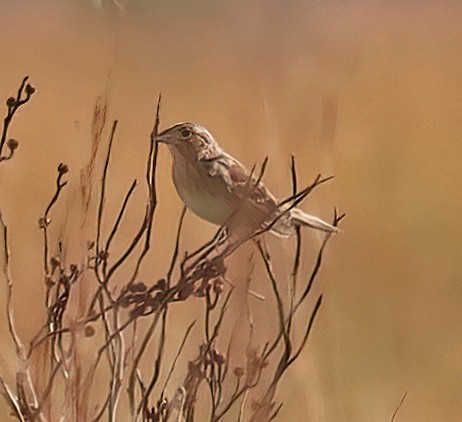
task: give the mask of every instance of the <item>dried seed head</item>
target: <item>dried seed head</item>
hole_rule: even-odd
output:
[[[54,286],[55,283],[51,277],[47,276],[45,280],[45,282],[47,286],[47,287],[51,287]]]
[[[59,281],[63,286],[68,287],[69,287],[70,283],[70,280],[68,276],[64,274],[62,274],[59,280]]]
[[[145,294],[136,294],[132,296],[132,299],[133,303],[139,304],[143,304],[147,302],[147,295]]]
[[[12,152],[18,148],[19,144],[20,143],[16,140],[11,138],[7,141],[7,145],[8,147]]]
[[[181,287],[178,293],[178,300],[182,301],[187,299],[192,293],[194,289],[193,285],[190,283],[185,283],[184,286]]]
[[[211,350],[211,354],[210,352],[213,361],[219,365],[221,365],[225,364],[226,360],[225,356],[218,352],[214,350]]]
[[[16,99],[13,97],[9,97],[6,102],[7,107],[10,108],[14,107],[16,104]]]
[[[165,279],[161,279],[156,283],[155,287],[160,290],[165,290],[167,286],[167,281]]]
[[[60,163],[58,167],[58,172],[60,175],[64,175],[64,174],[68,173],[69,169],[67,165],[62,163]]]
[[[28,96],[30,96],[34,93],[35,93],[36,90],[35,89],[32,85],[28,84],[27,84],[25,88],[25,91]]]
[[[160,304],[164,298],[164,294],[160,293],[156,293],[154,297],[149,297],[149,299],[147,299],[147,305],[150,306],[153,311],[158,308]]]
[[[127,308],[132,302],[132,297],[130,296],[125,296],[119,300],[119,305],[123,308]]]
[[[84,333],[85,337],[90,337],[94,336],[96,331],[95,330],[92,326],[89,325],[85,327]]]
[[[45,218],[43,217],[39,219],[38,222],[40,228],[43,229],[47,228],[51,222],[52,221],[48,218]]]
[[[52,256],[50,259],[50,262],[51,266],[53,269],[60,266],[61,262],[60,263],[60,258],[56,256]]]
[[[102,250],[102,251],[99,252],[97,256],[99,260],[103,260],[103,261],[108,259],[109,255],[107,251]]]
[[[141,316],[142,316],[145,311],[146,307],[144,303],[139,306],[136,307],[130,311],[130,316],[131,318],[135,318]]]
[[[147,290],[147,288],[145,284],[141,282],[137,283],[133,283],[129,288],[130,291],[134,293],[139,292],[143,292]]]

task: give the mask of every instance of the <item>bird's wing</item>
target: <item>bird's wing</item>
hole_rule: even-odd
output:
[[[201,161],[205,164],[209,177],[220,178],[224,181],[230,193],[235,194],[237,198],[244,201],[266,215],[270,214],[275,211],[277,207],[277,203],[274,197],[257,177],[248,170],[237,160],[227,154],[223,154],[213,159]]]

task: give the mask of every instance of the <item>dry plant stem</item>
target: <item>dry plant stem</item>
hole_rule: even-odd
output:
[[[156,327],[161,316],[163,317],[165,308],[163,308],[156,312],[153,318],[153,320],[148,329],[135,356],[132,369],[131,369],[129,378],[128,383],[128,387],[127,391],[129,396],[129,400],[131,412],[134,416],[136,421],[135,402],[135,391],[136,373],[139,366],[141,360],[152,337],[154,333]],[[160,342],[160,343],[166,339],[162,337],[162,332]]]
[[[12,302],[13,288],[13,281],[10,272],[10,257],[8,237],[8,230],[0,211],[0,224],[3,230],[3,249],[4,253],[3,260],[3,272],[7,284],[6,301],[6,314],[8,325],[8,329],[15,346],[16,354],[21,361],[20,366],[21,368],[17,375],[17,385],[22,393],[23,397],[15,397],[11,390],[2,379],[2,388],[14,413],[18,413],[18,405],[20,410],[20,420],[27,420],[29,416],[35,413],[34,409],[38,409],[38,401],[36,392],[30,376],[30,370],[27,361],[27,352],[15,328]],[[40,411],[37,414],[38,420],[42,420],[42,415]],[[27,395],[26,391],[30,392]]]
[[[292,350],[292,346],[288,331],[286,324],[286,319],[284,311],[283,301],[280,293],[278,289],[277,282],[274,275],[272,267],[271,259],[269,254],[263,246],[261,241],[257,241],[257,246],[264,263],[267,272],[270,280],[272,289],[276,300],[278,313],[279,327],[279,331],[282,335],[284,342],[284,354],[278,367],[277,372],[281,371],[280,367],[283,360],[288,360],[291,354]]]
[[[105,259],[101,259],[101,252],[107,253],[107,249],[103,251],[101,249],[101,229],[103,218],[105,199],[106,183],[108,170],[112,149],[115,133],[117,128],[118,122],[116,119],[113,123],[109,140],[108,149],[106,156],[103,172],[101,183],[101,187],[100,198],[98,208],[97,222],[96,245],[96,261],[95,265],[97,274],[99,267],[101,261],[105,262]]]
[[[142,262],[150,247],[150,240],[154,213],[157,203],[157,198],[155,186],[155,172],[157,161],[157,144],[155,141],[158,131],[159,124],[160,96],[159,97],[154,128],[151,136],[150,149],[146,176],[149,192],[149,201],[146,210],[145,218],[142,227],[123,256],[110,268],[105,278],[106,285],[114,272],[130,255],[141,238],[145,233],[145,240],[143,249],[137,260],[134,272],[130,280],[122,290],[119,297],[123,297],[135,280]],[[158,314],[157,314],[146,335],[142,342],[138,353],[135,358],[134,365],[134,369],[137,367],[155,329],[158,319]],[[132,368],[129,385],[129,394],[133,410],[134,396],[134,373]],[[115,335],[119,335],[128,324],[115,331],[113,335],[108,336],[104,348],[111,343]],[[166,314],[164,314],[163,321],[166,321]],[[97,363],[99,360],[100,354],[98,354]]]
[[[250,354],[250,350],[252,345],[254,332],[254,324],[250,305],[248,300],[246,300],[246,316],[249,326],[250,331],[247,346],[247,356],[251,355]],[[239,407],[238,422],[244,421],[245,409],[250,389],[247,389],[242,396],[242,399]],[[250,270],[247,277],[245,281],[245,290],[249,291],[250,286],[255,267],[254,258],[253,260],[254,254],[252,253],[249,257]],[[237,328],[237,321],[236,325],[233,331],[228,350],[227,354],[228,358],[225,370],[224,377],[226,377],[228,371],[230,351],[231,344],[233,340],[235,332]],[[236,392],[239,388],[239,378],[236,387]]]
[[[294,301],[296,296],[297,288],[297,284],[298,274],[300,266],[301,252],[302,243],[301,232],[301,227],[296,225],[295,232],[295,253],[292,271],[291,276],[291,283],[289,283],[289,316],[287,326],[287,331],[289,336],[291,333],[293,317]],[[295,159],[294,154],[291,157],[291,167],[292,189],[292,195],[296,195],[298,187],[297,178]]]
[[[156,170],[158,151],[158,147],[155,138],[157,136],[160,119],[160,111],[161,97],[159,94],[154,127],[150,137],[150,146],[147,163],[146,176],[149,197],[143,221],[140,228],[133,238],[133,240],[122,255],[105,271],[104,283],[107,285],[114,274],[130,257],[141,240],[145,235],[145,241],[143,249],[136,262],[135,269],[129,281],[124,287],[119,295],[118,299],[122,298],[127,292],[135,280],[142,262],[149,249],[150,245],[151,228],[152,228],[154,214],[157,204],[157,197],[155,185],[156,177]],[[100,292],[101,286],[88,308],[87,316],[92,314],[96,303],[96,299]],[[121,219],[128,203],[129,193],[127,195],[119,215]],[[116,231],[108,238],[109,244]],[[105,261],[109,258],[105,256]]]
[[[285,199],[278,204],[278,207],[283,210],[272,222],[260,230],[256,232],[253,236],[254,237],[258,236],[263,233],[270,230],[279,220],[281,218],[288,213],[306,198],[315,188],[324,183],[332,179],[333,176],[322,178],[319,173],[311,185],[299,192]],[[288,203],[292,204],[287,208],[283,208]]]
[[[257,245],[260,253],[265,265],[266,270],[270,279],[273,291],[277,302],[280,332],[275,343],[276,345],[281,337],[284,339],[284,350],[275,371],[271,382],[265,393],[261,402],[261,407],[253,415],[258,415],[255,420],[261,420],[258,418],[264,418],[264,420],[272,420],[280,409],[273,413],[274,404],[273,401],[277,386],[282,376],[287,369],[299,356],[305,345],[322,302],[322,294],[318,299],[311,315],[309,323],[305,331],[301,344],[292,356],[293,342],[287,330],[286,322],[286,318],[282,304],[282,300],[272,268],[271,259],[268,253],[258,241]],[[289,322],[293,316],[292,314],[289,318]],[[274,345],[269,353],[274,350]]]
[[[163,309],[163,306],[169,302],[174,296],[183,282],[180,281],[177,285],[172,288],[165,298],[164,305],[160,305],[160,309]],[[233,395],[231,404],[224,409],[229,409],[229,407],[240,397],[244,394],[247,389],[252,387],[246,384],[244,388],[237,388],[235,394]],[[156,312],[155,320],[151,328],[153,328],[157,322],[160,315],[159,311]],[[217,416],[219,418],[223,417],[224,412],[220,412]],[[189,413],[192,415],[194,413],[193,409],[189,409]],[[152,335],[152,333],[148,332],[148,336]],[[263,354],[266,355],[266,349]],[[184,273],[182,278],[186,276]],[[142,391],[145,391],[144,387]],[[191,275],[188,276],[191,277]]]
[[[210,337],[210,314],[216,306],[219,299],[218,293],[213,301],[211,298],[210,288],[206,293],[206,313],[205,322],[206,344],[206,351],[208,352],[212,349],[214,341],[218,337],[220,330],[230,298],[231,298],[232,290],[227,295],[220,310],[219,316],[212,335]],[[213,365],[213,363],[210,367],[210,372],[207,380],[208,382],[212,405],[212,410],[210,420],[214,420],[217,408],[221,401],[223,376],[222,371],[222,364]]]
[[[53,387],[54,382],[60,370],[63,363],[61,360],[53,369],[48,381],[48,382],[39,400],[39,406],[37,411],[40,412],[43,408],[49,397]]]
[[[306,190],[305,189],[304,195],[306,195],[311,191],[314,186],[316,186],[316,183],[319,182],[320,178],[318,177],[316,181],[310,189]],[[152,335],[152,331],[150,330],[149,329],[148,334]],[[300,200],[303,198],[300,196],[298,196],[297,199]],[[211,338],[210,334],[209,334],[206,336],[210,339]],[[154,323],[156,323],[157,318],[156,317]],[[189,270],[192,266],[188,268]],[[322,181],[321,182],[322,184]],[[184,277],[184,274],[183,275]]]
[[[45,277],[50,274],[49,261],[48,228],[51,222],[49,215],[53,207],[57,202],[63,188],[67,185],[67,181],[63,182],[62,180],[64,176],[67,172],[67,167],[61,163],[58,167],[58,175],[56,181],[56,189],[54,194],[48,205],[42,218],[40,218],[39,223],[40,227],[43,231],[44,235],[44,264]]]
[[[14,100],[11,105],[8,105],[8,109],[7,114],[4,119],[3,124],[2,132],[0,140],[0,162],[5,161],[11,159],[13,155],[13,151],[10,151],[10,156],[3,156],[3,150],[5,143],[7,139],[8,130],[12,120],[15,114],[19,108],[28,102],[35,91],[30,85],[27,85],[28,89],[25,88],[29,77],[27,76],[23,78],[23,79],[17,92],[16,98],[12,97],[10,98]],[[26,96],[23,98],[24,91]]]
[[[115,304],[108,288],[103,268],[103,272],[101,275],[100,268],[101,262],[106,262],[108,251],[101,249],[101,230],[103,218],[105,201],[106,184],[109,166],[115,134],[117,127],[118,121],[115,120],[112,127],[102,175],[97,218],[96,247],[96,254],[94,271],[97,279],[102,287],[106,297],[111,305]],[[124,341],[120,333],[110,342],[110,346],[107,350],[107,358],[111,373],[109,409],[109,420],[113,421],[115,418],[121,383],[120,378],[123,371],[122,361],[124,352]],[[118,332],[119,322],[118,308],[113,306],[110,313],[104,312],[105,306],[105,300],[100,292],[98,295],[98,301],[103,320],[106,338],[110,338],[113,332]]]
[[[105,250],[108,251],[110,250],[110,246],[113,239],[117,233],[119,226],[124,214],[128,204],[130,198],[136,186],[136,179],[132,184],[124,199],[122,206],[112,230],[107,240]],[[86,320],[88,322],[96,320],[100,318],[104,312],[111,310],[115,305],[116,307],[116,302],[114,301],[100,312],[95,314],[94,307],[96,303],[100,296],[101,292],[104,288],[102,279],[97,277],[100,285],[97,291],[94,295],[88,310]],[[103,260],[103,271],[104,279],[107,279],[107,273],[108,253]]]
[[[307,284],[305,289],[300,297],[296,303],[294,307],[295,312],[298,308],[306,298],[310,292],[313,284],[321,267],[323,256],[324,251],[327,244],[330,239],[332,234],[328,233],[325,237],[317,255],[316,262],[314,267],[311,273],[308,284]],[[333,224],[336,228],[346,215],[344,214],[338,215],[336,208],[334,212]]]
[[[93,422],[97,422],[102,419],[106,410],[109,405],[111,395],[111,391],[109,391],[109,393],[103,405],[99,411],[91,420]]]
[[[13,289],[13,281],[10,274],[10,257],[8,237],[8,229],[0,212],[0,225],[2,226],[3,234],[3,273],[7,284],[6,301],[7,319],[9,332],[14,342],[17,356],[21,358],[21,360],[25,360],[27,355],[25,348],[20,339],[15,327],[12,303]]]
[[[304,286],[297,286],[301,281],[300,268],[302,249],[301,231],[296,228],[295,247],[291,271],[288,275],[288,302],[275,278],[270,256],[261,236],[272,228],[277,221],[308,196],[316,187],[330,179],[318,175],[311,185],[298,192],[295,161],[292,156],[292,195],[279,203],[279,208],[267,224],[248,237],[218,248],[226,239],[226,229],[221,227],[213,239],[194,252],[179,260],[181,237],[186,211],[184,207],[180,216],[172,256],[165,278],[150,287],[138,281],[138,274],[151,247],[155,211],[157,207],[156,176],[158,149],[155,139],[159,128],[160,97],[159,95],[154,126],[150,139],[145,175],[148,198],[142,221],[120,256],[113,257],[111,252],[136,186],[135,180],[125,194],[118,213],[106,238],[103,230],[107,213],[105,207],[110,166],[117,125],[114,120],[105,155],[99,195],[97,199],[96,230],[87,261],[84,266],[63,266],[65,245],[58,241],[58,255],[52,256],[53,244],[49,234],[50,216],[66,183],[63,179],[68,167],[60,164],[55,192],[39,222],[44,236],[44,263],[47,322],[31,340],[26,351],[15,330],[11,301],[13,285],[9,272],[8,232],[0,211],[0,225],[3,229],[5,249],[4,270],[7,286],[7,318],[18,357],[26,362],[17,375],[15,389],[8,386],[0,374],[0,392],[18,420],[48,422],[59,411],[63,422],[67,418],[88,418],[95,422],[106,418],[112,422],[125,418],[119,405],[126,392],[132,421],[154,422],[181,421],[193,422],[197,408],[204,399],[203,393],[211,395],[209,421],[216,422],[227,418],[233,408],[239,407],[239,421],[243,422],[246,409],[253,412],[244,419],[271,421],[276,417],[282,405],[274,402],[277,386],[287,368],[297,359],[307,342],[323,298],[317,300],[308,322],[304,323],[300,340],[295,338],[296,313],[307,301],[322,262],[323,252],[330,236],[325,237],[313,269]],[[216,345],[225,334],[224,323],[233,289],[232,279],[223,294],[226,271],[225,260],[249,239],[256,242],[270,281],[276,302],[279,327],[275,338],[258,349],[253,346],[253,325],[248,303],[247,308],[250,329],[245,368],[230,368],[231,339],[224,347],[226,354],[216,351]],[[165,362],[170,313],[183,302],[194,297],[204,301],[203,327],[204,339],[197,358],[191,362],[183,383],[169,396],[166,389],[182,353],[189,341],[194,322],[188,326],[169,368]],[[98,282],[85,314],[76,321],[69,315],[75,296],[73,288],[84,274],[89,274]],[[79,335],[91,336],[90,323],[99,325],[104,336],[89,367],[84,369],[78,351]],[[33,352],[44,346],[49,350],[51,361],[45,370],[43,387],[36,394],[27,363]],[[262,374],[270,356],[282,350],[281,356],[274,356],[276,369],[271,369],[269,385],[264,385],[260,412],[247,404],[248,393],[263,380]],[[90,397],[96,386],[97,369],[102,365],[109,373],[107,388],[96,408],[92,410]],[[18,99],[9,100],[8,114],[13,113],[34,93],[24,79],[18,94]],[[9,123],[5,121],[2,134],[0,161],[11,158],[16,144],[6,141]],[[248,182],[249,196],[263,178],[268,161],[265,157],[258,175],[254,176],[256,166],[252,169]],[[149,359],[154,363],[150,374],[142,374],[141,365],[147,357],[155,338],[156,344]],[[130,271],[124,283],[119,283],[115,276],[122,267]],[[59,385],[62,389],[62,407],[54,398]],[[3,157],[1,153],[4,145],[10,146],[10,154]],[[148,314],[151,319],[147,328],[140,323]],[[334,226],[344,217],[334,215]],[[258,420],[257,413],[266,417]],[[24,90],[27,99],[21,99]]]
[[[167,273],[167,286],[170,287],[171,283],[171,279],[176,265],[179,253],[180,243],[180,238],[182,230],[184,219],[185,216],[187,211],[187,207],[185,206],[184,206],[181,213],[178,226],[175,243],[174,250],[171,261],[169,269]]]
[[[160,375],[161,365],[165,343],[168,309],[168,303],[166,303],[162,313],[162,322],[160,335],[156,359],[155,361],[153,374],[149,383],[143,394],[137,409],[135,421],[137,419],[141,411],[147,412],[149,398],[157,382]],[[186,215],[187,208],[183,207],[178,226],[177,231],[174,249],[169,269],[167,275],[167,287],[170,289],[171,279],[177,260],[179,252],[181,235],[185,214]],[[137,362],[137,358],[135,358],[135,363]],[[138,366],[134,366],[133,370]]]
[[[95,275],[102,289],[98,290],[97,294],[97,298],[102,318],[106,338],[110,338],[113,331],[118,332],[118,313],[116,307],[112,307],[110,312],[104,312],[105,306],[105,299],[101,292],[104,292],[110,304],[114,304],[111,294],[108,289],[103,268],[103,274],[99,272],[101,262],[106,263],[108,250],[101,251],[101,229],[104,210],[106,185],[107,176],[114,138],[118,123],[116,119],[113,124],[109,140],[101,181],[101,186],[97,217],[96,246],[96,253],[94,269]],[[107,361],[110,368],[111,376],[109,402],[109,417],[111,421],[114,416],[113,412],[115,408],[117,400],[118,371],[120,367],[121,349],[123,346],[123,341],[120,334],[110,342],[109,346],[106,350]]]
[[[181,279],[166,295],[164,301],[160,304],[158,309],[163,309],[164,306],[170,302],[179,290],[184,283],[185,282],[181,280],[190,280],[189,282],[193,282],[194,278],[190,278],[194,275],[190,274],[183,274]],[[160,315],[159,311],[155,311],[155,317],[153,323],[148,331],[147,336],[150,338],[152,335],[156,324]],[[129,325],[137,319],[133,318],[130,322],[130,320],[122,326],[121,325],[120,330],[123,330]],[[234,247],[231,251],[228,250],[221,254],[223,258],[230,255],[235,249]],[[236,399],[245,392],[240,390],[237,397],[233,397]],[[108,342],[112,340],[110,338],[104,347],[100,350],[100,354],[108,344]],[[265,351],[265,355],[267,355],[266,350]],[[306,190],[307,193],[310,190]],[[192,270],[190,268],[190,273]]]
[[[14,150],[11,150],[10,148],[9,155],[5,156],[0,156],[0,164],[5,161],[6,161],[10,160],[13,156],[14,154]]]
[[[188,327],[183,336],[183,338],[173,361],[170,368],[166,378],[162,389],[160,395],[160,400],[162,400],[165,396],[165,392],[171,377],[175,369],[176,365],[177,362],[182,352],[190,333],[192,329],[196,323],[195,319]]]
[[[265,356],[267,358],[274,352],[281,338],[283,339],[284,347],[282,356],[280,358],[271,382],[265,393],[261,402],[261,407],[254,414],[252,420],[273,420],[279,412],[282,404],[274,410],[275,404],[273,401],[277,386],[282,376],[287,369],[299,356],[305,346],[322,302],[322,294],[318,299],[311,314],[309,322],[305,330],[300,346],[293,353],[293,341],[291,337],[291,330],[294,317],[297,310],[307,298],[321,265],[323,252],[330,235],[327,234],[319,251],[317,259],[306,287],[298,301],[295,296],[297,291],[296,284],[300,264],[301,244],[300,232],[297,231],[295,255],[291,276],[291,286],[289,290],[289,308],[287,314],[285,312],[282,299],[272,267],[270,255],[264,246],[261,240],[256,239],[257,246],[265,266],[277,304],[279,325],[279,334]],[[292,206],[305,197],[303,195],[295,194],[297,187],[297,179],[294,159],[292,156],[292,184],[294,200]],[[337,226],[339,222],[344,216],[338,217],[335,210],[334,219],[334,225]],[[312,185],[313,189],[321,180],[319,175]],[[309,193],[312,189],[310,187],[303,192]]]
[[[54,271],[59,269],[57,264],[51,271],[50,268],[49,243],[48,228],[51,223],[50,213],[54,206],[57,202],[63,189],[66,185],[67,181],[63,182],[63,178],[69,169],[62,162],[57,169],[58,174],[56,180],[56,189],[54,194],[46,208],[43,216],[39,220],[39,225],[43,232],[43,260],[44,272],[46,289],[45,300],[45,307],[47,311],[48,332],[53,333],[61,328],[61,321],[68,299],[68,291],[63,298],[64,302],[62,301],[60,292],[61,284],[60,282],[55,285],[55,296],[53,301],[52,294],[53,284],[51,280]],[[61,364],[65,358],[61,344],[59,334],[50,337],[50,370],[52,375],[55,368],[61,369],[66,379],[69,377],[65,367]],[[50,380],[54,380],[54,376],[50,375]],[[51,381],[50,390],[53,384]]]
[[[213,361],[205,365],[203,378],[197,379],[187,377],[185,381],[185,386],[187,393],[185,400],[185,410],[186,420],[189,421],[194,419],[195,406],[194,406],[198,389],[204,379],[208,385],[212,403],[212,407],[210,421],[218,420],[215,415],[219,404],[221,400],[221,388],[223,380],[223,375],[221,367],[222,363],[218,363]],[[210,322],[211,318],[210,314],[217,305],[219,299],[218,295],[213,299],[207,296],[210,292],[206,293],[205,299],[206,307],[204,318],[204,333],[206,341],[201,347],[199,356],[193,365],[200,365],[205,364],[207,356],[212,352],[215,354],[213,344],[220,332],[224,318],[232,292],[231,290],[224,299],[219,311],[218,317],[211,334],[211,329]]]
[[[20,421],[33,420],[44,421],[42,412],[37,412],[38,404],[37,395],[30,374],[29,366],[27,362],[27,352],[15,328],[12,302],[13,288],[13,280],[10,273],[10,254],[8,238],[8,228],[4,221],[2,213],[0,209],[0,223],[3,233],[3,271],[7,286],[6,297],[6,314],[9,332],[15,346],[16,355],[21,361],[19,370],[16,375],[16,396],[12,389],[7,385],[3,377],[0,377],[0,391],[5,398],[13,413]],[[9,128],[13,118],[18,109],[23,105],[28,102],[34,92],[34,88],[27,84],[28,77],[25,77],[22,82],[18,90],[16,98],[12,97],[7,100],[8,112],[4,119],[0,143],[0,163],[12,159],[14,151],[18,145],[16,141],[12,142],[8,141],[8,145],[10,152],[8,156],[3,156],[3,150],[7,137]],[[25,97],[23,97],[25,91]]]
[[[303,292],[299,298],[291,298],[291,302],[293,303],[292,313],[287,317],[286,323],[289,324],[290,320],[294,318],[299,308],[305,301],[313,285],[317,275],[322,265],[323,253],[328,242],[332,235],[327,233],[320,248],[317,255],[315,264],[311,272],[309,277],[308,282]],[[268,350],[266,357],[267,358],[273,353],[284,333],[280,332],[278,336]],[[345,214],[338,216],[336,210],[334,210],[334,218],[332,224],[337,227],[339,223],[345,216]]]
[[[26,422],[26,415],[24,415],[18,400],[14,395],[12,391],[2,378],[0,376],[0,392],[4,397],[6,401],[13,413],[16,418],[22,422]]]
[[[226,236],[224,227],[220,227],[212,238],[207,242],[192,253],[190,254],[186,254],[181,265],[181,275],[182,277],[193,268],[201,261],[205,259],[215,248],[225,240]],[[186,263],[190,261],[193,258],[200,255],[193,263],[186,268]]]
[[[302,242],[301,229],[298,225],[295,229],[295,242],[296,244],[295,249],[295,253],[293,266],[291,274],[291,281],[289,285],[289,302],[290,300],[289,309],[289,316],[287,326],[287,331],[289,335],[291,334],[294,311],[294,302],[296,297],[297,289],[297,284],[298,276],[300,265]]]
[[[122,384],[124,368],[125,345],[120,326],[120,315],[108,287],[107,261],[109,253],[109,246],[118,229],[121,220],[128,204],[129,199],[135,187],[136,182],[134,182],[126,195],[120,211],[113,228],[109,236],[104,251],[101,247],[101,233],[104,211],[106,184],[113,143],[118,122],[114,120],[111,132],[101,182],[101,187],[97,218],[96,251],[95,264],[94,269],[95,275],[100,285],[93,299],[91,309],[93,308],[93,304],[97,301],[99,305],[101,318],[103,322],[107,347],[105,348],[107,359],[111,374],[108,398],[100,412],[103,416],[106,406],[108,410],[109,421],[115,421]],[[110,304],[107,309],[105,305],[105,298],[106,296]],[[103,264],[102,273],[100,270],[101,262]],[[102,295],[104,291],[105,297]]]
[[[105,283],[108,283],[111,276],[114,272],[131,254],[143,235],[145,236],[144,246],[136,262],[135,268],[129,282],[125,285],[120,294],[119,298],[123,297],[136,279],[143,260],[150,248],[150,244],[154,213],[157,205],[156,180],[156,171],[158,151],[158,146],[155,139],[157,135],[160,121],[160,108],[161,98],[159,94],[154,127],[150,139],[150,149],[148,157],[146,176],[148,187],[149,197],[144,220],[142,226],[129,247],[119,260],[110,268],[105,279]],[[148,331],[136,356],[134,363],[137,367],[153,333],[158,320],[156,316]],[[132,412],[134,408],[134,372],[132,368],[129,384],[129,394]]]
[[[118,231],[119,227],[124,215],[131,197],[137,184],[137,180],[134,180],[131,185],[124,198],[121,208],[111,231],[106,242],[104,249],[106,251],[109,253],[112,242],[115,236]],[[107,258],[103,262],[103,273],[106,277],[107,271]]]
[[[246,392],[252,389],[258,385],[264,366],[260,365],[256,372],[254,380],[248,381],[246,380],[241,387],[239,379],[237,380],[236,387],[231,397],[227,403],[223,407],[214,417],[213,422],[217,422],[223,418],[229,411],[232,407],[240,398],[244,396]],[[265,349],[264,348],[259,359],[261,360],[265,353]]]
[[[298,308],[306,299],[318,272],[321,264],[323,251],[330,236],[326,234],[326,238],[321,247],[308,284],[299,300],[295,301],[295,305],[291,308],[289,317],[285,317],[283,313],[279,312],[279,321],[281,328],[280,332],[272,346],[268,349],[267,358],[273,353],[280,339],[284,338],[284,352],[280,359],[272,380],[262,400],[262,405],[258,411],[254,413],[255,422],[263,417],[266,420],[272,420],[279,410],[279,406],[273,414],[274,404],[273,400],[277,386],[282,376],[287,369],[299,356],[305,346],[322,302],[322,294],[318,299],[311,314],[308,326],[306,328],[300,345],[293,354],[292,351],[293,347],[290,333],[286,332],[284,327],[290,324]],[[280,294],[275,283],[275,279],[271,265],[270,257],[260,244],[259,249],[261,256],[264,261],[267,272],[271,281],[278,305]],[[336,210],[333,223],[336,227],[344,215],[338,216]],[[290,302],[294,304],[294,298]]]
[[[318,298],[316,303],[311,314],[308,326],[306,328],[304,336],[300,345],[296,352],[289,358],[285,366],[284,371],[288,367],[297,359],[304,348],[308,339],[310,333],[312,329],[315,319],[322,304],[322,300],[323,296],[321,294]]]
[[[13,282],[10,273],[9,265],[10,257],[8,239],[8,230],[0,213],[0,221],[3,231],[3,239],[4,257],[3,270],[7,285],[6,310],[8,325],[8,329],[11,337],[15,345],[16,354],[22,362],[19,366],[23,367],[17,375],[17,387],[18,395],[16,398],[12,391],[1,377],[2,394],[7,398],[7,402],[10,406],[13,412],[18,415],[20,420],[27,420],[33,411],[29,404],[26,393],[26,387],[29,392],[30,398],[32,402],[33,408],[37,408],[38,402],[34,386],[32,383],[29,372],[29,367],[26,363],[26,351],[15,328],[12,304]],[[22,396],[19,395],[19,390],[22,391]]]
[[[166,334],[166,324],[167,320],[168,306],[166,306],[162,312],[162,322],[161,324],[157,350],[157,354],[154,365],[154,369],[153,374],[148,385],[142,392],[142,396],[136,412],[135,422],[137,420],[141,412],[148,412],[148,403],[149,397],[153,390],[160,376],[161,366],[165,344]],[[139,363],[144,353],[145,349],[140,351],[140,353],[134,361]],[[152,334],[148,331],[149,337],[146,339],[149,341]],[[154,329],[157,324],[157,320],[153,325]]]
[[[161,97],[159,94],[154,127],[150,137],[150,149],[148,159],[146,175],[146,179],[148,187],[149,197],[144,220],[142,226],[136,236],[132,243],[125,253],[113,267],[109,271],[107,276],[108,282],[110,277],[114,272],[129,256],[144,234],[145,236],[145,241],[141,252],[137,260],[134,271],[130,280],[122,291],[120,297],[123,296],[136,279],[141,265],[146,255],[150,248],[150,242],[154,215],[157,205],[156,178],[156,172],[158,152],[158,146],[155,139],[157,135],[160,121],[160,113]]]
[[[405,391],[401,399],[392,416],[391,417],[390,422],[394,422],[397,415],[402,406],[403,405],[408,393],[409,392]]]
[[[119,299],[125,295],[130,287],[136,279],[141,264],[150,247],[150,239],[154,215],[157,204],[157,197],[155,185],[156,177],[156,170],[158,151],[158,146],[155,140],[157,134],[160,121],[160,111],[161,97],[159,94],[154,127],[150,137],[150,146],[147,163],[146,175],[149,197],[143,221],[140,228],[134,237],[132,241],[120,258],[108,269],[105,275],[105,282],[107,285],[114,274],[128,259],[134,251],[141,239],[145,236],[145,240],[143,248],[136,262],[135,269],[129,281],[124,287],[119,295]],[[89,308],[87,315],[92,314],[96,302],[93,300]]]

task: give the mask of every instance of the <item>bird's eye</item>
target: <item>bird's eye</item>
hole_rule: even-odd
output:
[[[181,136],[186,139],[187,137],[188,139],[191,135],[191,130],[187,129],[185,129],[181,131]]]

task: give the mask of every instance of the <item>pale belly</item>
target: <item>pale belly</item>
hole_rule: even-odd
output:
[[[229,218],[233,211],[232,198],[223,180],[218,177],[212,179],[204,170],[203,174],[191,167],[187,167],[182,163],[178,163],[174,166],[173,175],[175,186],[179,195],[187,207],[197,215],[203,219],[217,225],[223,225]]]

